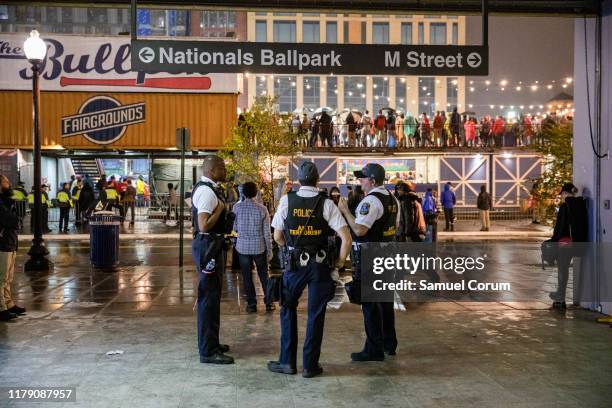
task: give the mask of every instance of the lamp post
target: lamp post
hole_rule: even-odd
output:
[[[45,57],[47,50],[47,46],[41,38],[36,30],[32,30],[29,37],[24,44],[24,52],[27,59],[30,62],[33,74],[33,149],[34,171],[33,177],[34,193],[34,200],[33,211],[31,215],[33,217],[34,237],[32,241],[32,245],[28,253],[30,259],[25,263],[24,268],[27,271],[47,271],[50,267],[50,263],[46,256],[49,253],[44,244],[42,233],[41,166],[40,115],[40,95],[39,82],[40,66]]]

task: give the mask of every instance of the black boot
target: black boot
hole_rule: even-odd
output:
[[[16,314],[6,310],[0,312],[0,321],[8,321],[14,319],[18,317]]]

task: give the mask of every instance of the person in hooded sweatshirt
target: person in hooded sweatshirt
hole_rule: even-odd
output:
[[[447,182],[444,187],[444,190],[441,196],[441,203],[444,211],[445,219],[445,231],[454,231],[454,206],[456,203],[456,198],[454,193],[451,188],[451,183]]]
[[[437,203],[431,188],[428,188],[422,202],[422,208],[426,225],[426,235],[425,242],[433,242],[437,241]]]

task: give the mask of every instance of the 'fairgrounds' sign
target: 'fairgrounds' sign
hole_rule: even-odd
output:
[[[131,70],[130,54],[131,50],[130,41],[128,37],[92,37],[51,35],[46,37],[43,33],[43,38],[49,47],[41,71],[41,91],[92,91],[115,92],[181,92],[214,93],[239,93],[238,74],[179,74],[159,73],[147,74]],[[0,90],[31,90],[32,73],[29,62],[25,58],[22,48],[27,35],[23,34],[0,34]]]

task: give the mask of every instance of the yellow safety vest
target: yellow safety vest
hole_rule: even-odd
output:
[[[109,188],[106,190],[106,194],[107,200],[116,200],[118,199],[118,195],[117,191],[113,188]]]
[[[26,196],[23,191],[17,190],[13,190],[13,192],[12,199],[15,201],[24,201],[26,198]]]
[[[60,191],[57,195],[57,198],[58,202],[63,203],[69,203],[71,208],[73,205],[73,203],[68,193],[64,191]]]
[[[35,204],[34,203],[34,194],[32,193],[31,192],[28,196],[28,203],[31,205]],[[45,196],[42,192],[41,195],[41,203],[44,204],[48,204],[49,207],[51,203],[47,203],[47,201]]]
[[[144,194],[145,186],[145,182],[142,180],[137,180],[136,185],[136,190],[138,195],[142,195]]]
[[[75,193],[73,194],[73,198],[74,200],[78,200],[80,196],[81,189],[79,189],[81,188],[77,189]]]

